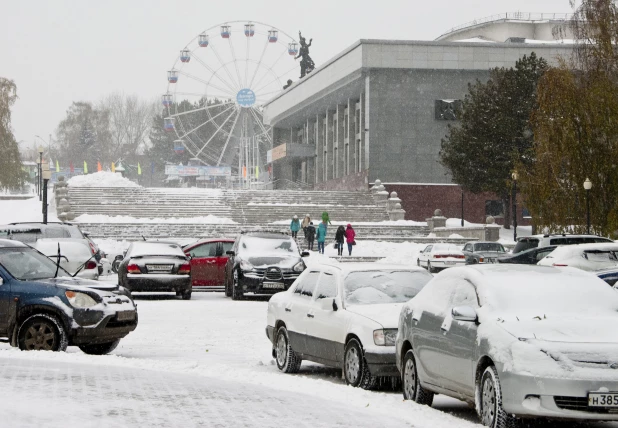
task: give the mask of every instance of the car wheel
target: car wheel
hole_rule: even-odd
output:
[[[480,403],[477,407],[481,421],[484,425],[493,428],[510,428],[515,426],[516,419],[512,416],[504,411],[502,404],[502,395],[501,388],[497,372],[494,366],[489,366],[484,371],[480,381]]]
[[[231,297],[232,295],[231,289],[230,282],[228,279],[228,276],[226,272],[224,284],[225,292],[225,296],[227,297]]]
[[[427,269],[430,273],[434,273],[437,271],[434,268],[433,269],[429,260],[427,263]]]
[[[84,353],[92,355],[103,355],[107,354],[111,352],[119,345],[120,339],[111,342],[100,344],[96,344],[80,345],[79,347]]]
[[[18,333],[18,345],[21,350],[37,350],[60,351],[65,351],[68,345],[68,338],[65,329],[60,321],[54,316],[46,314],[37,314],[30,317],[23,322],[19,328]]]
[[[377,383],[377,377],[372,376],[368,369],[366,361],[364,357],[362,347],[360,343],[357,339],[350,339],[346,345],[344,353],[344,376],[347,384],[364,389],[371,389],[375,387]]]
[[[417,259],[417,266],[420,267],[421,266],[420,261],[420,259]]]
[[[433,401],[434,394],[424,389],[420,384],[418,377],[414,355],[412,350],[408,350],[404,357],[402,378],[404,399],[414,401],[419,404],[431,406]]]
[[[301,367],[302,360],[292,348],[289,342],[289,336],[286,328],[282,326],[278,329],[275,347],[275,356],[277,365],[280,371],[287,373],[297,373]]]
[[[191,298],[192,292],[191,290],[187,290],[182,292],[181,295],[182,300],[190,300]]]
[[[244,294],[239,283],[238,272],[237,270],[234,270],[233,274],[232,295],[232,299],[235,300],[239,300],[243,299],[244,295]]]

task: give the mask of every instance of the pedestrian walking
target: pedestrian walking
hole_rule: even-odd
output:
[[[319,224],[317,231],[316,238],[317,242],[318,250],[319,253],[324,254],[324,247],[326,238],[327,230],[327,225],[324,221]]]
[[[301,227],[304,233],[305,239],[307,239],[307,228],[311,222],[311,219],[308,213],[303,220],[301,224]]]
[[[298,231],[300,230],[300,222],[297,215],[294,215],[290,225],[290,229],[291,231],[292,237],[296,239]]]
[[[352,227],[351,224],[347,224],[346,231],[345,230],[346,241],[349,253],[349,256],[351,256],[352,250],[354,245],[356,245],[355,238],[355,231]]]
[[[328,212],[323,212],[322,215],[322,219],[323,223],[327,224],[332,224],[330,220]]]
[[[308,250],[313,251],[313,247],[316,234],[316,229],[312,222],[310,222],[306,229],[305,235],[307,242],[307,246]]]
[[[338,256],[342,256],[343,254],[343,247],[345,239],[346,233],[345,229],[343,225],[340,225],[337,229],[335,236],[336,247],[338,251]]]

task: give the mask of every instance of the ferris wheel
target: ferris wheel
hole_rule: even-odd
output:
[[[283,86],[298,75],[299,63],[293,59],[298,53],[298,43],[291,37],[275,27],[254,21],[235,21],[223,23],[205,30],[191,41],[181,50],[172,68],[167,72],[168,86],[161,100],[167,112],[164,122],[165,131],[175,132],[174,150],[186,150],[204,165],[231,167],[232,174],[242,178],[253,177],[258,178],[266,168],[266,153],[273,145],[271,128],[263,123],[262,105],[283,90]]]

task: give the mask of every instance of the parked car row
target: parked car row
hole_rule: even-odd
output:
[[[349,263],[342,265],[323,265],[306,269],[288,290],[271,297],[268,307],[266,331],[278,369],[286,373],[298,372],[304,359],[342,369],[346,384],[370,389],[382,381],[401,379],[404,399],[431,406],[435,394],[442,394],[466,401],[475,407],[483,424],[490,427],[510,427],[518,418],[537,417],[578,420],[618,420],[618,363],[614,360],[618,349],[618,334],[614,327],[618,319],[618,292],[593,275],[570,267],[510,265],[484,263],[455,267],[433,277],[425,269],[386,265]]]

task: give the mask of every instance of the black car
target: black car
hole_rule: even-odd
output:
[[[236,239],[233,248],[225,254],[229,256],[225,269],[225,294],[235,300],[242,299],[245,293],[249,292],[257,294],[274,294],[281,291],[287,290],[290,286],[306,268],[305,264],[301,257],[309,256],[308,252],[300,253],[294,239],[286,234],[278,232],[249,232],[240,234]]]
[[[120,284],[131,291],[147,291],[156,292],[169,291],[174,292],[185,300],[190,300],[192,288],[191,281],[191,270],[190,259],[178,244],[169,242],[160,242],[138,241],[130,245],[122,261],[118,266],[118,278]]]
[[[504,256],[497,259],[497,263],[525,264],[536,264],[542,259],[553,251],[558,246],[554,245],[550,246],[529,249],[518,253]]]
[[[41,253],[25,244],[18,241],[0,239],[0,337],[6,338],[4,341],[23,350],[41,350],[62,351],[71,345],[79,346],[82,351],[89,354],[106,354],[115,349],[121,339],[137,327],[137,309],[132,299],[126,295],[91,288],[92,281],[72,277],[57,264]]]

